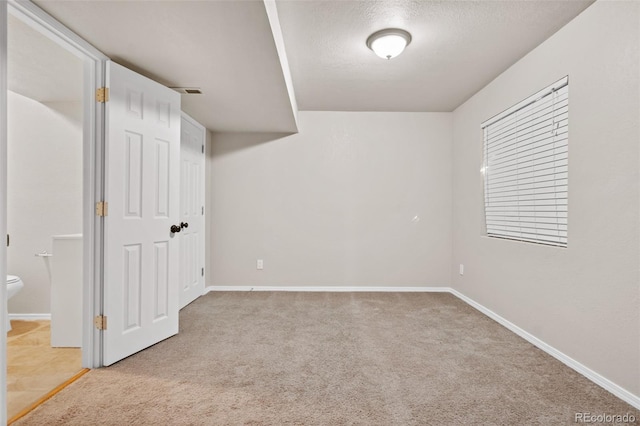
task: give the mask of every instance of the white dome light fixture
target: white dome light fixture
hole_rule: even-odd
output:
[[[390,59],[395,57],[402,53],[406,46],[410,44],[412,38],[410,33],[402,29],[391,28],[378,31],[370,35],[366,42],[367,46],[378,56],[384,59]]]

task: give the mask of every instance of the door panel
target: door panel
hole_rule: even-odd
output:
[[[183,114],[181,125],[181,177],[180,206],[181,222],[188,223],[188,227],[184,228],[181,233],[180,307],[183,307],[203,294],[204,288],[204,203],[204,157],[205,129],[187,116]]]
[[[170,233],[170,226],[179,223],[180,94],[112,62],[108,62],[106,73],[110,99],[106,104],[106,199],[108,203],[108,214],[105,218],[105,256],[104,313],[107,317],[107,328],[104,332],[103,362],[107,366],[178,332],[179,280],[179,234]]]

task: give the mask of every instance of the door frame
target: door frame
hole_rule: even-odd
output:
[[[93,318],[102,312],[103,241],[104,235],[103,219],[95,214],[95,204],[103,199],[104,191],[103,167],[104,161],[104,105],[95,101],[96,89],[104,86],[105,76],[105,64],[109,58],[59,22],[43,10],[28,0],[10,0],[1,2],[8,5],[8,12],[2,23],[5,29],[9,13],[56,43],[65,48],[83,61],[83,203],[83,301],[82,366],[86,368],[94,368],[102,366],[102,338],[100,330],[94,327]],[[7,89],[6,71],[0,82],[0,106],[4,105],[0,118],[6,123],[6,107]],[[6,376],[2,377],[3,412],[6,416]],[[0,152],[6,152],[7,139],[4,126],[0,139]],[[0,333],[4,341],[4,352],[6,355],[6,327],[3,321],[0,325]],[[6,218],[6,195],[0,201],[3,217]],[[6,268],[6,250],[0,253],[2,266]],[[6,185],[6,163],[2,171],[5,177],[0,177],[0,184]],[[5,55],[7,50],[6,41],[0,47]],[[7,227],[5,223],[0,225],[0,232]]]
[[[7,223],[7,199],[6,195],[7,183],[7,55],[7,29],[8,9],[6,1],[0,1],[0,235],[6,235]],[[6,322],[7,313],[5,308],[6,304],[6,285],[0,285],[0,350],[5,355],[0,357],[0,424],[7,424],[6,395],[7,369],[6,354],[7,349],[6,342]],[[6,245],[3,241],[0,245],[0,277],[6,276]]]

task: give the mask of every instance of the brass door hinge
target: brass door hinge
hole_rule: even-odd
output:
[[[94,323],[95,327],[99,330],[107,330],[107,317],[103,315],[99,315],[94,318]]]
[[[104,103],[109,101],[109,88],[103,87],[96,89],[96,101],[100,103]]]
[[[104,201],[102,201],[96,203],[96,215],[102,217],[107,216],[108,214],[108,203]]]

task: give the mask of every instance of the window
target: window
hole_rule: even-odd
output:
[[[568,210],[568,76],[481,124],[484,134],[484,177],[486,233],[490,237],[511,239],[563,247],[567,247]]]

